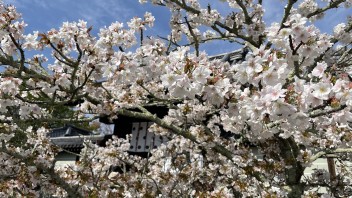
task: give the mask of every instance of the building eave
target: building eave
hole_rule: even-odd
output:
[[[76,136],[58,137],[54,137],[50,138],[51,142],[56,145],[59,146],[69,147],[71,145],[75,147],[79,146],[83,146],[84,139],[85,140],[89,140],[93,142],[100,141],[104,139],[105,135],[101,135],[102,134],[98,135],[80,136]]]

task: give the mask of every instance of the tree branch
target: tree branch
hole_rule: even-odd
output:
[[[194,43],[196,54],[197,58],[199,55],[199,43],[197,37],[193,31],[193,29],[188,20],[186,16],[185,19],[185,20],[188,28],[192,37],[193,37]]]
[[[338,6],[342,3],[346,1],[344,0],[336,0],[334,1],[330,1],[329,5],[323,8],[319,8],[313,12],[308,14],[308,15],[305,17],[310,18],[317,15],[322,13],[330,9],[334,8],[338,8]]]
[[[218,21],[216,21],[215,24],[216,25],[228,31],[229,32],[234,34],[239,38],[243,40],[248,42],[254,46],[258,48],[260,47],[260,43],[255,42],[252,38],[247,36],[241,35],[239,34],[237,29],[235,28],[231,28],[222,23]],[[215,31],[216,29],[213,28],[213,25],[212,27]]]
[[[4,140],[2,142],[2,147],[1,145],[0,152],[1,152],[5,153],[21,161],[27,165],[28,166],[34,166],[39,170],[47,174],[51,177],[51,179],[55,181],[56,184],[62,188],[68,193],[69,197],[74,197],[83,198],[83,196],[76,190],[77,186],[73,184],[69,184],[56,173],[53,166],[49,168],[44,165],[45,164],[37,163],[33,162],[33,159],[29,158],[27,158],[15,152],[11,151],[6,148],[6,144]]]
[[[284,24],[288,18],[290,14],[290,12],[293,6],[298,0],[289,0],[287,5],[286,6],[284,11],[284,15],[280,24],[279,32],[282,28],[286,27],[285,26]]]
[[[243,3],[244,2],[240,0],[236,0],[236,3],[239,5],[242,10],[245,17],[245,24],[249,24],[248,25],[252,23],[252,20],[248,13],[248,11],[246,7]]]
[[[20,66],[18,72],[19,75],[21,75],[21,73],[24,69],[24,65],[25,59],[24,51],[20,45],[13,36],[11,32],[9,35],[11,40],[18,50],[19,50],[20,54]]]
[[[64,58],[67,63],[67,65],[72,66],[76,65],[75,64],[75,62],[70,59],[64,54],[63,53],[63,52],[58,49],[54,46],[54,44],[49,41],[49,45],[63,58]]]
[[[332,109],[319,111],[320,112],[314,112],[316,111],[309,113],[309,117],[314,118],[325,115],[340,111],[347,107],[347,105],[341,105],[340,107]]]
[[[230,33],[234,33],[237,37],[246,41],[258,48],[260,47],[260,44],[256,43],[251,37],[247,37],[243,35],[238,34],[238,33],[239,32],[234,29],[232,29],[227,26],[219,21],[215,21],[217,22],[213,23],[224,29],[230,32]],[[177,0],[169,0],[179,6],[181,8],[188,12],[199,15],[201,12],[198,10],[188,5]],[[246,24],[250,24],[252,21],[245,6],[244,5],[240,0],[236,0],[237,3],[241,8],[244,13],[245,19]],[[216,32],[216,28],[213,27],[215,27],[214,25],[210,27],[213,28]]]
[[[331,154],[335,154],[348,153],[352,153],[352,148],[337,148],[337,149],[322,151],[317,152],[317,153],[310,158],[310,162],[314,162],[315,161],[319,158],[326,155]]]
[[[199,144],[199,143],[196,137],[191,134],[191,133],[171,124],[168,123],[161,119],[155,115],[151,114],[146,108],[140,106],[136,107],[143,112],[142,113],[124,109],[120,109],[116,112],[120,115],[131,117],[144,119],[155,122],[158,125],[166,129],[168,129],[173,133],[181,136],[192,141],[193,142]],[[211,149],[214,151],[222,155],[228,159],[232,161],[233,156],[232,152],[227,149],[223,146],[216,143],[216,145]]]

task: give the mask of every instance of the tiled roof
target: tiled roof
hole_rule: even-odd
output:
[[[93,135],[77,136],[59,137],[54,137],[50,138],[52,143],[63,148],[69,149],[72,148],[83,148],[83,144],[84,140],[89,140],[93,142],[95,142],[100,141],[104,139],[104,135],[100,134],[101,135]]]
[[[84,140],[90,140],[94,142],[96,142],[104,139],[104,135],[98,134],[94,134],[93,132],[73,126],[74,125],[67,125],[65,126],[60,128],[56,128],[51,131],[48,135],[48,136],[52,142],[54,144],[61,147],[66,149],[83,148],[83,144]]]
[[[212,60],[216,59],[220,59],[220,60],[225,62],[226,61],[230,63],[230,65],[238,63],[244,61],[247,54],[248,54],[249,50],[247,47],[245,47],[231,52],[229,52],[225,53],[216,55],[214,56],[210,56],[209,59]]]
[[[93,135],[93,132],[83,129],[76,127],[72,125],[66,125],[66,126],[59,128],[52,129],[52,131],[47,135],[50,137],[59,137],[76,136],[89,135]]]

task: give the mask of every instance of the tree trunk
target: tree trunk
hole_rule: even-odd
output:
[[[290,185],[282,187],[288,192],[288,193],[287,197],[290,198],[301,198],[303,194],[304,190],[304,186],[301,184],[297,185]]]
[[[297,157],[299,153],[299,148],[298,146],[292,137],[285,139],[278,137],[278,141],[280,149],[280,156],[284,159],[285,163],[288,167],[289,168],[285,168],[285,178],[286,184],[284,188],[288,193],[288,197],[291,198],[300,198],[303,194],[304,190],[304,186],[302,185],[300,181],[302,176],[304,172],[304,168],[301,164],[297,159]]]

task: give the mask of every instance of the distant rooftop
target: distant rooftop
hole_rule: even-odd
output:
[[[76,127],[72,125],[68,124],[63,127],[52,129],[52,131],[47,135],[50,137],[59,137],[76,136],[89,135],[93,135],[93,132],[80,128]]]
[[[56,128],[51,131],[48,135],[49,136],[52,143],[65,149],[71,149],[84,148],[83,144],[84,140],[90,140],[94,142],[100,141],[103,140],[105,135],[100,134],[96,134],[90,131],[76,127],[72,125],[67,125],[65,126],[60,128]]]
[[[230,65],[238,63],[244,61],[246,56],[249,51],[250,50],[246,47],[244,47],[244,48],[226,53],[216,55],[212,56],[209,57],[209,60],[220,59],[222,61],[226,62],[226,61],[230,63]]]

